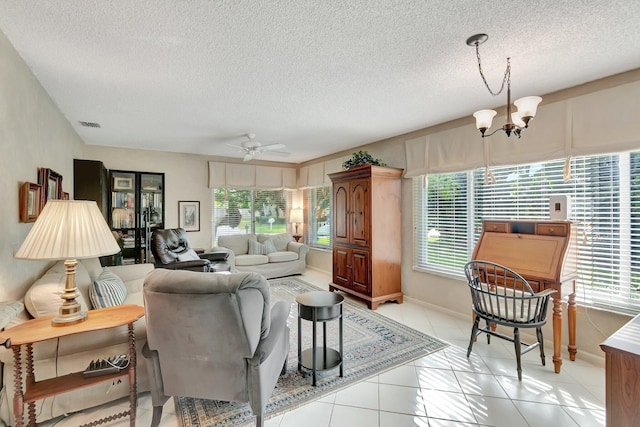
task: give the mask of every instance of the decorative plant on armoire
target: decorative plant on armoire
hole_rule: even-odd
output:
[[[342,165],[345,170],[347,170],[354,166],[369,164],[377,166],[387,166],[381,159],[375,159],[366,151],[360,151],[356,153],[353,153],[351,158],[345,161]]]

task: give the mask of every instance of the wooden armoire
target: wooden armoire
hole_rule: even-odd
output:
[[[401,285],[401,183],[402,169],[367,165],[352,167],[346,171],[329,174],[333,187],[332,239],[333,251],[333,279],[329,291],[340,290],[364,300],[370,309],[376,309],[379,304],[388,301],[403,302]]]

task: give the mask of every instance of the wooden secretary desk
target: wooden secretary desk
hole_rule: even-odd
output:
[[[568,307],[567,312],[569,341],[568,350],[571,360],[575,360],[577,351],[576,342],[576,323],[575,280],[577,276],[577,240],[571,221],[528,220],[483,220],[482,232],[473,253],[472,259],[490,261],[506,266],[522,275],[536,293],[545,289],[553,289],[558,291],[552,295],[553,305],[553,339],[554,349],[553,360],[555,372],[559,374],[562,362],[561,354],[562,336],[562,298],[568,295]]]

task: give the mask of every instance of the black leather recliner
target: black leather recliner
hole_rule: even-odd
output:
[[[204,272],[229,271],[230,267],[227,261],[229,254],[225,251],[208,252],[197,254],[191,247],[187,238],[186,231],[180,227],[175,229],[160,229],[152,231],[151,240],[151,249],[154,259],[155,268],[176,269]]]

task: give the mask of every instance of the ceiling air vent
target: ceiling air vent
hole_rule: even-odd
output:
[[[85,127],[100,128],[101,128],[100,124],[98,123],[93,122],[79,121],[80,124]]]

